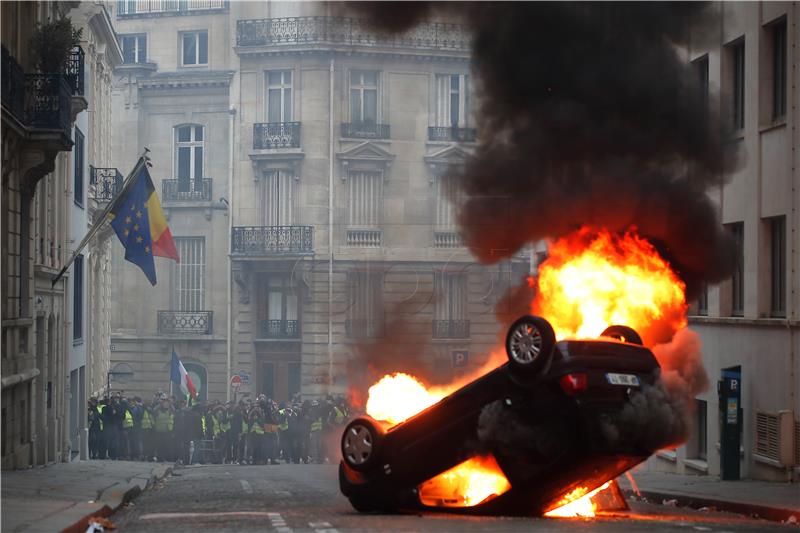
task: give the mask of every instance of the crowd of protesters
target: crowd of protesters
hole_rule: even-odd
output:
[[[111,459],[178,462],[184,464],[211,463],[244,464],[311,463],[323,463],[338,457],[338,451],[333,448],[350,414],[350,408],[345,397],[328,396],[321,400],[301,400],[298,394],[291,402],[279,404],[262,394],[256,398],[225,403],[217,401],[195,403],[159,392],[147,404],[139,397],[127,398],[118,392],[100,401],[93,397],[88,403],[89,451],[91,459]]]

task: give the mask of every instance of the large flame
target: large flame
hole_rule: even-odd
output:
[[[422,503],[429,506],[470,507],[507,492],[511,486],[492,455],[474,457],[452,468],[421,484],[419,488],[419,496]]]
[[[634,228],[621,236],[613,235],[606,230],[594,231],[586,227],[551,244],[548,251],[548,258],[539,266],[537,283],[538,289],[532,308],[533,313],[545,317],[552,325],[559,339],[568,337],[597,338],[608,326],[616,324],[629,326],[638,332],[648,346],[668,340],[677,330],[686,325],[685,285],[650,243],[637,235]]]
[[[609,487],[610,482],[606,482],[605,484],[589,493],[587,487],[579,487],[562,497],[557,503],[555,508],[545,513],[545,517],[594,517],[598,506],[591,500],[594,496]]]
[[[447,395],[447,391],[426,388],[420,381],[408,374],[402,373],[395,373],[385,376],[369,388],[369,394],[366,406],[366,413],[378,420],[386,421],[392,424],[398,424],[437,402],[442,398]]]

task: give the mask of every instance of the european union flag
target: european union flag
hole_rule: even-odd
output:
[[[154,254],[179,260],[177,252],[146,165],[142,165],[140,169],[132,179],[132,183],[115,202],[109,216],[112,217],[111,225],[125,248],[125,259],[140,267],[152,285],[156,285],[156,276]]]

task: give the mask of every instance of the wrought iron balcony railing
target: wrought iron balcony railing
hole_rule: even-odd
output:
[[[84,52],[80,46],[76,46],[71,52],[64,71],[65,77],[72,90],[73,95],[84,95]]]
[[[258,256],[276,254],[303,254],[313,252],[313,226],[250,226],[246,227],[238,226],[233,228],[232,239],[232,253],[245,255]]]
[[[378,229],[347,229],[347,243],[349,246],[372,247],[377,247],[381,246],[382,236],[382,230]]]
[[[117,168],[101,168],[90,166],[90,189],[89,193],[90,197],[99,202],[107,202],[112,200],[122,189],[124,178]]]
[[[430,141],[466,142],[475,142],[477,137],[477,132],[476,128],[448,127],[428,127],[428,137]]]
[[[464,319],[459,319],[455,320],[432,320],[432,337],[435,339],[462,339],[469,338],[470,334],[470,320]]]
[[[173,202],[194,201],[207,202],[212,200],[212,178],[204,178],[200,180],[162,179],[162,200],[165,202]]]
[[[299,320],[262,320],[260,326],[260,338],[267,339],[296,339],[300,337],[299,324]]]
[[[158,335],[188,334],[209,335],[213,334],[213,311],[172,311],[158,310]]]
[[[30,125],[36,128],[70,130],[71,93],[71,88],[62,74],[26,74],[26,86],[28,102],[27,106],[27,118]]]
[[[470,37],[467,27],[463,25],[434,22],[422,23],[403,33],[394,35],[376,31],[370,20],[344,17],[312,16],[262,19],[237,20],[237,47],[273,45],[330,44],[359,45],[376,45],[391,48],[402,48],[457,51],[468,51],[470,47]]]
[[[155,16],[188,15],[197,14],[200,12],[208,12],[225,11],[228,6],[227,0],[139,0],[135,1],[127,0],[118,0],[117,5],[117,13],[119,18],[129,18]]]
[[[16,118],[22,122],[26,122],[25,103],[26,80],[24,72],[21,67],[7,49],[3,45],[2,50],[2,71],[0,74],[2,89],[2,105],[8,109]]]
[[[300,122],[276,122],[272,123],[255,123],[253,126],[253,149],[299,148],[300,144]]]
[[[455,248],[464,246],[462,237],[459,233],[451,231],[434,231],[434,248]]]
[[[390,125],[386,124],[379,124],[372,122],[355,122],[351,123],[341,123],[341,136],[351,138],[380,139],[390,139]]]
[[[346,336],[349,338],[379,338],[384,336],[385,321],[381,318],[377,319],[346,319],[345,324]]]

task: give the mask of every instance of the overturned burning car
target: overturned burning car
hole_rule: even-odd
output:
[[[539,515],[562,505],[567,495],[584,495],[640,463],[654,452],[647,427],[627,428],[620,412],[642,389],[658,382],[661,366],[633,329],[625,326],[610,326],[599,339],[578,339],[557,341],[549,321],[537,316],[523,316],[509,328],[505,345],[508,361],[394,427],[365,415],[352,421],[346,427],[341,440],[342,459],[339,471],[340,489],[358,511],[385,511],[435,509],[469,513]]]

